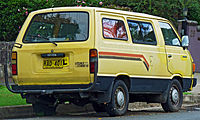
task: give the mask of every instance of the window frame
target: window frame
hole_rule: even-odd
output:
[[[119,40],[128,41],[128,38],[127,29],[124,21],[119,19],[116,19],[104,17],[102,19],[102,35],[104,39],[108,39]],[[104,28],[103,24],[104,26],[103,21],[105,19],[111,20],[122,21],[123,23],[125,28],[127,39],[116,38],[112,38],[106,37],[104,35]]]
[[[87,24],[88,28],[87,31],[88,29],[87,38],[85,40],[81,40],[69,41],[53,41],[57,43],[62,42],[83,42],[88,40],[90,36],[90,13],[86,11],[56,11],[54,12],[48,12],[35,14],[31,19],[29,23],[28,22],[28,27],[26,29],[22,39],[22,42],[26,44],[27,43],[52,43],[49,41],[35,42],[25,42],[25,36],[26,36],[29,29],[32,23],[34,18],[38,15],[48,14],[55,13],[86,13],[88,18],[88,26]]]
[[[182,47],[182,40],[181,42],[180,38],[175,29],[173,26],[174,25],[172,25],[168,22],[162,21],[158,21],[159,26],[159,27],[161,31],[164,42],[165,45],[167,46]],[[168,24],[171,28],[173,32],[176,36],[177,37],[180,44],[181,45],[166,45],[165,42],[164,36],[160,25],[159,23],[163,23]]]
[[[127,19],[127,22],[130,34],[131,35],[132,43],[136,44],[149,45],[157,46],[158,44],[158,43],[155,32],[153,24],[150,22],[139,20],[135,20]],[[131,33],[129,25],[129,21],[130,22],[140,23],[138,22],[143,23],[150,24],[153,30],[152,30],[154,34],[154,36],[156,43],[154,44],[144,43],[134,42],[134,40]]]

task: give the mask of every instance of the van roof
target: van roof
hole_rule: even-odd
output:
[[[94,10],[98,12],[104,12],[111,13],[115,13],[129,16],[132,15],[130,16],[135,16],[140,17],[154,19],[163,20],[167,20],[167,19],[160,17],[147,14],[144,13],[132,12],[120,10],[118,10],[107,8],[91,7],[57,7],[55,8],[51,8],[43,9],[35,11],[36,12],[46,12],[50,10],[52,11],[53,10],[60,10],[58,11],[62,10],[60,11],[67,9],[76,10],[74,9],[78,10],[76,9],[81,10],[81,9],[84,10]]]

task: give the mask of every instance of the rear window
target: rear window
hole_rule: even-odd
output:
[[[89,31],[89,14],[86,12],[60,12],[58,13],[51,13],[39,14],[33,17],[33,18],[27,30],[23,40],[24,43],[29,43],[48,42],[52,42],[77,41],[84,41],[88,39]]]

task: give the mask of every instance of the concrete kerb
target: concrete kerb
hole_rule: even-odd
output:
[[[23,116],[24,117],[28,117],[33,115],[33,113],[32,106],[30,105],[22,105],[24,106],[18,105],[20,106],[12,106],[0,107],[0,119],[11,118],[15,118]]]
[[[196,104],[200,103],[200,95],[184,95],[183,102],[186,103],[198,103]]]
[[[21,105],[17,106],[10,106],[0,107],[0,119],[11,118],[29,117],[31,117],[35,116],[33,112],[32,105]],[[57,111],[58,115],[62,115],[68,113],[74,113],[89,112],[94,111],[91,104],[85,105],[84,107],[80,107],[72,104],[67,104],[65,105],[60,105],[57,107]]]
[[[34,115],[31,105],[23,105],[21,106],[12,106],[0,107],[0,119],[11,118],[29,117],[33,117]],[[71,104],[67,104],[65,105],[59,105],[57,109],[57,114],[60,115],[64,115],[72,113],[93,112],[94,112],[93,108],[91,104],[89,104],[83,107],[81,107]],[[129,106],[129,110],[132,111],[149,110],[159,109],[163,110],[162,109],[160,104],[153,103],[155,104],[150,104],[139,102],[135,102],[137,103],[130,103]],[[184,95],[183,109],[188,106],[190,106],[190,107],[199,105],[200,101],[200,95]]]

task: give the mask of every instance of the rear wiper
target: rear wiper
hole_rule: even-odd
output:
[[[35,37],[41,38],[47,40],[51,43],[53,43],[56,47],[57,45],[57,43],[53,41],[50,41],[49,38],[41,36],[32,36]]]

